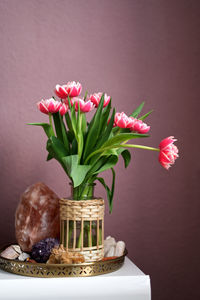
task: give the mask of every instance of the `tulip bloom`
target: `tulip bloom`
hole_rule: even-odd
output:
[[[96,108],[97,107],[98,107],[99,104],[102,96],[102,94],[100,91],[99,93],[95,93],[90,95],[89,100],[92,101]],[[103,107],[105,107],[109,104],[111,97],[106,94],[104,94],[104,102]]]
[[[84,99],[78,98],[73,98],[71,101],[71,105],[73,106],[75,102],[75,111],[78,111],[78,103],[80,107],[80,111],[85,113],[86,112],[90,112],[93,108],[94,110],[94,105],[90,100],[86,101],[82,100]]]
[[[116,113],[115,115],[114,122],[114,126],[117,126],[121,128],[131,128],[133,126],[134,120],[126,115],[124,112],[120,112],[122,113]]]
[[[82,88],[81,84],[78,81],[77,83],[74,81],[70,82],[68,82],[66,86],[66,89],[67,93],[70,98],[79,96],[81,92]]]
[[[37,103],[37,106],[40,111],[46,114],[51,113],[55,113],[59,111],[59,110],[62,105],[62,103],[52,98],[49,99],[43,100],[42,100]]]
[[[57,84],[54,90],[55,94],[60,98],[62,99],[66,99],[68,96],[68,94],[66,90],[67,85],[62,85],[62,86],[58,84]]]
[[[63,104],[60,106],[59,112],[61,116],[65,115],[67,113],[68,109],[68,105],[65,104],[65,103],[61,103]]]
[[[166,169],[168,170],[175,162],[175,161],[178,157],[178,149],[174,144],[174,142],[178,140],[174,139],[174,136],[170,136],[162,140],[159,145],[160,150],[159,159],[160,164]]]
[[[131,128],[132,131],[135,131],[141,134],[145,134],[146,133],[150,130],[150,126],[149,126],[141,120],[135,119],[132,117],[129,118],[133,119],[133,126]]]
[[[57,96],[62,99],[67,99],[68,95],[70,98],[79,96],[81,92],[82,88],[81,84],[78,82],[72,81],[74,82],[69,82],[65,85],[60,86],[62,85],[57,84],[54,91]]]

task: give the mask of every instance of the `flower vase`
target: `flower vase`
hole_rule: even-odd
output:
[[[98,198],[94,197],[94,184],[85,184],[75,188],[71,184],[71,197],[60,199],[60,242],[68,252],[79,252],[84,256],[85,262],[101,260],[104,256],[104,201],[102,198]]]

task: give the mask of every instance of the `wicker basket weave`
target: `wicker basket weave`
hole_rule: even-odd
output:
[[[83,254],[86,262],[92,261],[96,261],[101,260],[104,256],[104,201],[103,199],[81,200],[77,201],[68,199],[60,199],[60,243],[63,244],[67,251],[72,252],[78,252]],[[85,245],[85,234],[87,234],[87,245]],[[96,241],[94,244],[94,230],[95,232]],[[86,225],[87,227],[87,233],[86,230]]]

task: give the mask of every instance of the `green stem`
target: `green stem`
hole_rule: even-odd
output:
[[[86,100],[88,93],[88,92],[87,90],[84,96],[84,102]]]
[[[93,152],[89,155],[85,161],[85,164],[87,164],[87,163],[91,157],[100,152],[102,152],[102,154],[107,150],[117,148],[125,148],[123,147],[132,148],[137,148],[149,150],[156,151],[160,151],[160,149],[159,148],[155,148],[146,146],[130,144],[122,144],[118,145],[115,145],[103,148],[101,148]]]
[[[67,235],[66,231],[66,227],[67,229],[66,225],[66,221],[64,224],[64,237],[63,246],[66,247],[67,246],[66,233]]]
[[[120,133],[121,129],[120,127],[119,127],[115,134],[116,135]]]
[[[90,247],[90,225],[88,220],[86,227],[87,231],[87,233],[88,247]],[[92,246],[92,245],[91,244],[91,246]]]
[[[68,242],[67,240],[68,244],[68,248],[69,247],[72,234],[73,226],[73,225],[72,221],[70,221],[69,225],[68,238]]]
[[[128,144],[124,144],[123,146],[120,145],[119,147],[123,147],[134,148],[138,148],[147,150],[156,151],[160,151],[160,149],[159,148],[155,148],[141,145]]]
[[[99,245],[103,244],[102,243],[102,228],[99,228]]]
[[[92,199],[93,195],[93,189],[94,187],[90,185],[88,185],[85,183],[82,184],[75,188],[73,188],[73,196],[72,194],[73,199],[78,200],[83,200]]]
[[[91,231],[91,248],[93,245],[93,235]]]
[[[49,121],[53,134],[54,132],[52,119],[52,115],[53,114],[49,113]],[[55,135],[55,134],[54,133],[54,135]]]
[[[78,145],[78,150],[79,164],[80,162],[82,153],[83,145],[83,138],[81,130],[82,126],[82,113],[80,111],[80,107],[79,110],[79,119],[76,120],[79,122],[78,127],[77,133],[76,137]]]
[[[80,232],[77,245],[77,248],[81,248],[81,232]]]

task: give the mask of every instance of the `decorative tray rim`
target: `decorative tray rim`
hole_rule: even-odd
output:
[[[87,277],[100,275],[114,272],[121,268],[124,263],[125,257],[128,253],[126,248],[122,256],[116,257],[110,259],[102,260],[97,261],[72,264],[52,264],[40,263],[28,262],[10,259],[5,258],[0,256],[0,269],[4,270],[4,271],[18,275],[31,277],[46,278],[71,277]],[[0,254],[5,248],[10,245],[5,245],[4,247],[0,247]]]

